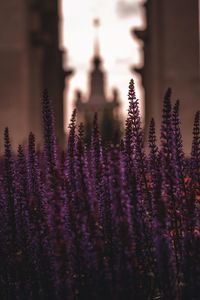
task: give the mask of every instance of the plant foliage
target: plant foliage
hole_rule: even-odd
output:
[[[158,145],[155,130],[155,123],[152,118],[149,130],[149,153],[145,152],[138,101],[135,95],[134,83],[131,79],[128,92],[129,108],[125,126],[125,136],[119,145],[105,144],[102,140],[98,126],[98,115],[94,116],[93,127],[90,144],[84,144],[84,124],[76,125],[76,111],[73,112],[69,127],[69,137],[65,152],[61,151],[56,144],[53,113],[47,90],[43,96],[44,146],[42,152],[37,152],[35,146],[36,142],[34,134],[30,133],[27,147],[19,146],[17,156],[12,151],[7,127],[4,136],[5,150],[0,167],[0,300],[80,299],[99,299],[174,300],[198,300],[200,296],[200,113],[196,112],[193,133],[193,139],[190,157],[186,157],[183,150],[179,116],[179,100],[173,107],[171,103],[171,89],[167,91],[164,98],[160,145]]]

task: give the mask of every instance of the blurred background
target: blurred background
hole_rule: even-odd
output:
[[[60,145],[64,145],[67,131],[67,127],[73,107],[77,108],[78,123],[83,121],[86,126],[86,132],[89,136],[94,112],[98,112],[100,127],[105,140],[119,141],[118,129],[122,130],[128,103],[127,96],[129,79],[134,78],[137,96],[140,100],[140,108],[142,116],[142,123],[146,138],[151,117],[155,117],[158,136],[161,119],[162,100],[166,87],[171,87],[173,92],[172,100],[181,99],[181,116],[185,150],[190,151],[192,127],[194,113],[200,109],[200,0],[174,0],[81,0],[8,0],[0,2],[0,146],[2,152],[3,140],[3,129],[9,125],[13,148],[16,148],[19,143],[26,144],[28,132],[32,131],[36,134],[38,146],[42,144],[41,99],[43,89],[47,88],[54,107],[56,122],[56,131]]]

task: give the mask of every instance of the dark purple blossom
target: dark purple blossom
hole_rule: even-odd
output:
[[[200,116],[198,111],[195,116],[191,156],[186,157],[184,153],[179,116],[179,100],[172,107],[171,90],[167,90],[164,98],[161,130],[160,145],[156,135],[155,123],[152,118],[149,129],[149,153],[145,151],[138,101],[135,94],[134,81],[130,80],[128,96],[129,108],[125,126],[125,134],[120,144],[103,142],[98,126],[98,115],[94,116],[93,127],[89,143],[85,142],[84,124],[76,125],[76,110],[74,110],[69,126],[68,142],[64,151],[60,150],[56,142],[53,113],[47,90],[43,95],[44,148],[40,151],[36,150],[37,140],[32,132],[28,137],[28,147],[19,145],[17,154],[12,152],[8,128],[5,129],[4,137],[5,151],[0,163],[0,299],[38,300],[50,299],[54,300],[89,299],[100,300],[104,299],[169,300],[199,300],[200,266]]]

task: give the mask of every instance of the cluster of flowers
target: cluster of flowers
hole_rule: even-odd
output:
[[[8,129],[5,129],[5,153],[0,162],[0,299],[14,300],[41,299],[96,299],[127,299],[164,299],[168,300],[179,299],[192,300],[200,298],[200,125],[200,112],[195,115],[191,156],[185,157],[182,145],[182,140],[179,123],[179,101],[171,108],[171,90],[167,91],[164,97],[160,147],[157,146],[154,120],[151,121],[149,133],[149,153],[145,154],[138,104],[135,94],[133,79],[129,85],[129,108],[125,126],[125,136],[119,145],[105,144],[101,141],[96,114],[94,120],[90,145],[84,143],[84,128],[82,124],[76,127],[76,114],[74,110],[69,126],[70,130],[66,151],[60,151],[56,143],[53,114],[47,92],[43,96],[44,144],[44,150],[40,152],[35,151],[35,136],[30,133],[27,147],[19,146],[17,155],[12,154]]]

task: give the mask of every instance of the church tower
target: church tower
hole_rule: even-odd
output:
[[[103,61],[100,55],[100,48],[98,34],[99,20],[95,20],[94,23],[96,34],[94,44],[94,55],[92,61],[92,66],[91,70],[89,74],[89,94],[87,102],[83,102],[81,91],[77,91],[76,97],[75,104],[77,111],[78,122],[84,122],[86,129],[86,137],[91,135],[91,129],[94,113],[97,112],[98,114],[98,121],[102,135],[105,140],[109,140],[113,139],[115,129],[118,127],[119,129],[119,118],[118,114],[119,104],[118,94],[115,88],[113,92],[113,97],[108,101],[106,94],[106,73],[103,71],[102,66]]]
[[[101,109],[103,103],[104,105],[106,101],[105,92],[105,74],[102,69],[102,60],[100,54],[100,47],[99,43],[98,34],[99,20],[95,20],[94,23],[96,30],[96,34],[94,46],[94,56],[92,62],[92,70],[89,78],[90,82],[89,101],[93,103],[93,105],[97,104],[97,109]]]

